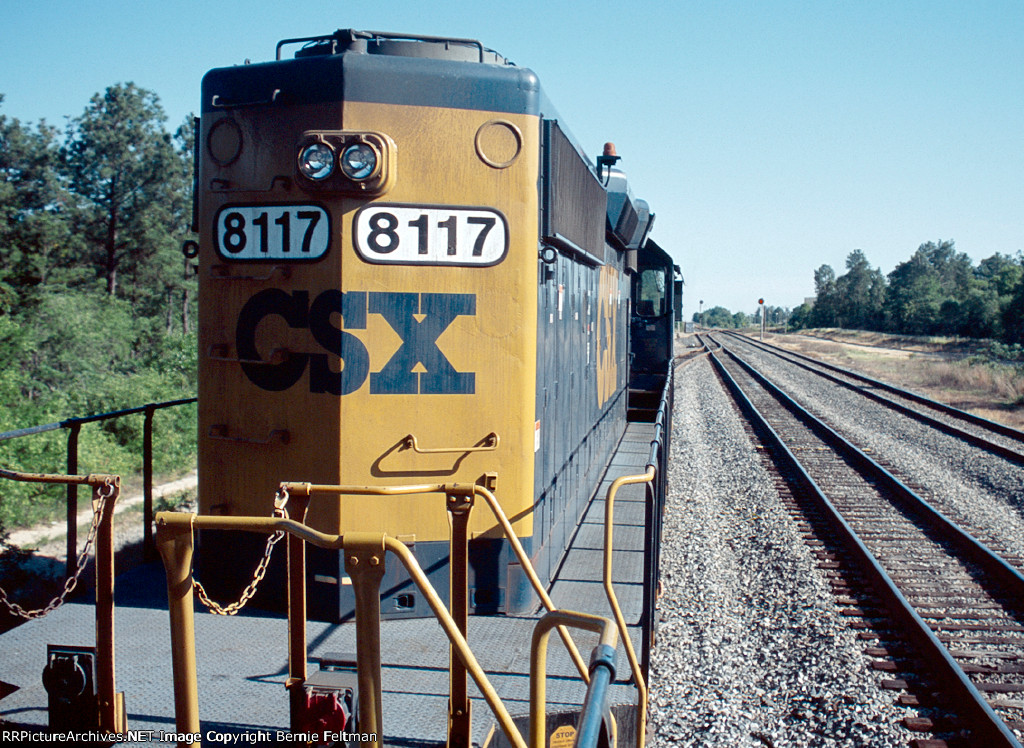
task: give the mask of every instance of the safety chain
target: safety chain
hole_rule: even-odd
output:
[[[33,610],[26,610],[21,606],[10,601],[5,590],[0,586],[0,602],[12,614],[26,620],[41,618],[60,607],[75,588],[87,564],[90,550],[97,534],[107,499],[113,496],[115,488],[112,479],[106,479],[97,491],[98,500],[95,507],[91,526],[84,546],[78,557],[75,574],[65,580],[63,591],[51,601],[46,607]]]
[[[193,588],[198,598],[213,614],[230,616],[238,613],[256,593],[258,585],[262,580],[268,567],[274,547],[286,534],[282,531],[278,531],[268,537],[263,557],[256,567],[252,580],[243,591],[239,600],[227,606],[222,606],[210,598],[200,582],[193,578]],[[288,493],[286,489],[282,489],[275,495],[273,516],[278,518],[287,519],[288,515],[285,507],[288,500]]]

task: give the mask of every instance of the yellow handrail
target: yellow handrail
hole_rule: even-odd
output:
[[[655,467],[649,465],[645,474],[641,475],[622,476],[614,480],[608,491],[606,499],[603,578],[604,588],[624,645],[638,692],[637,717],[637,748],[644,748],[645,738],[647,699],[647,687],[629,635],[627,626],[612,583],[612,561],[615,497],[620,487],[626,485],[652,482],[655,476]]]
[[[449,492],[454,489],[471,490],[474,494],[483,497],[502,529],[531,585],[548,613],[557,609],[536,573],[529,558],[496,497],[491,491],[481,485],[451,484],[427,484],[403,486],[349,486],[295,482],[281,482],[280,490],[307,496],[318,493],[357,495],[399,495],[421,493]],[[558,631],[577,670],[585,682],[589,683],[589,671],[570,634],[564,626],[559,626]]]
[[[176,722],[178,729],[187,732],[198,732],[198,697],[196,691],[195,651],[191,575],[192,534],[194,529],[233,530],[270,534],[280,532],[325,549],[346,550],[345,535],[330,535],[310,528],[301,521],[270,517],[203,516],[163,512],[157,516],[159,546],[167,568],[175,675]],[[472,494],[483,498],[501,527],[533,588],[551,617],[544,626],[557,628],[582,679],[589,684],[590,673],[564,622],[563,614],[574,615],[557,609],[534,570],[531,562],[495,495],[485,487],[473,484],[424,484],[400,486],[348,486],[284,481],[280,486],[281,496],[299,495],[307,501],[315,492],[342,495],[403,495],[421,493]],[[368,543],[392,552],[399,558],[424,596],[449,639],[454,651],[478,687],[510,742],[517,748],[526,748],[526,744],[474,656],[456,623],[406,545],[386,535],[348,532],[349,545],[365,548]],[[642,745],[647,696],[646,689],[619,605],[610,583],[610,555],[606,553],[605,586],[639,691],[640,739]],[[654,476],[650,467],[647,476],[630,476],[618,479],[609,491],[606,520],[606,549],[611,547],[611,510],[618,487],[627,483],[646,482]],[[376,714],[359,715],[364,730],[380,731],[380,706],[378,697],[368,694],[364,705]],[[379,667],[374,688],[379,695]],[[372,559],[383,567],[383,556]],[[579,619],[572,619],[572,625],[579,625]]]
[[[265,534],[284,532],[322,548],[345,550],[345,536],[325,534],[293,520],[264,517],[199,516],[187,513],[162,512],[157,515],[158,546],[168,572],[169,605],[171,618],[175,697],[176,726],[179,731],[199,732],[191,574],[192,534],[194,529],[238,530]],[[517,748],[528,748],[511,717],[493,688],[452,618],[409,549],[396,539],[377,533],[381,547],[398,557],[427,601],[452,645],[490,707],[510,742]],[[380,726],[375,715],[365,720],[361,709],[360,720],[361,729],[379,733]],[[349,533],[364,545],[370,533]],[[375,708],[380,708],[375,698],[367,692],[366,697]],[[373,690],[379,689],[379,677]]]
[[[563,629],[569,625],[601,634],[598,646],[607,646],[613,651],[616,647],[617,633],[610,620],[600,616],[556,609],[549,612],[539,620],[533,632],[531,644],[530,679],[530,748],[544,748],[546,733],[546,665],[547,643],[551,628]]]
[[[460,447],[423,448],[419,446],[416,436],[413,434],[408,434],[402,441],[404,447],[412,450],[420,454],[469,453],[475,452],[492,451],[497,450],[500,440],[497,432],[489,432],[481,441],[485,443],[482,446]]]
[[[0,468],[0,478],[23,482],[91,486],[93,494],[93,528],[95,532],[95,626],[98,712],[98,726],[101,731],[109,733],[123,732],[127,725],[123,693],[116,693],[115,668],[114,566],[113,521],[115,505],[120,494],[121,476],[104,474],[74,475],[27,473]],[[72,579],[67,579],[63,594],[54,600],[41,615],[57,607],[73,588]],[[84,568],[85,554],[80,555],[78,571],[73,578],[75,583]]]

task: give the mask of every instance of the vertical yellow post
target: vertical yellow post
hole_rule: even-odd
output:
[[[99,725],[101,730],[109,733],[122,732],[126,729],[126,716],[124,712],[123,699],[116,694],[114,635],[114,566],[113,521],[114,511],[120,488],[120,478],[112,475],[102,483],[93,485],[93,510],[101,513],[95,542],[96,606],[97,683],[99,704]]]
[[[468,563],[469,517],[473,502],[474,486],[469,486],[467,491],[460,490],[460,485],[450,486],[447,496],[447,507],[452,516],[452,523],[449,562],[449,607],[451,615],[464,639],[468,639]],[[467,681],[467,668],[458,655],[453,643],[450,647],[450,688],[447,748],[471,748],[471,715]]]
[[[157,515],[157,546],[167,572],[168,601],[171,630],[172,664],[174,687],[176,731],[180,733],[196,733],[200,731],[198,707],[194,621],[194,605],[191,568],[194,548],[192,528],[179,525],[170,527]]]
[[[646,743],[647,687],[629,635],[627,625],[617,598],[612,580],[614,517],[614,506],[616,495],[621,486],[651,482],[655,476],[654,467],[649,465],[646,473],[642,475],[623,476],[614,480],[607,493],[605,504],[604,558],[603,563],[603,585],[626,652],[638,693],[637,716],[637,748],[643,748]]]
[[[307,677],[307,651],[306,628],[307,615],[306,604],[305,563],[306,554],[305,541],[301,538],[289,533],[287,537],[288,632],[289,641],[288,658],[289,677],[286,684],[290,697],[291,713],[290,715],[292,732],[300,732],[304,726],[298,723],[302,700],[302,689]],[[304,494],[299,494],[292,497],[292,508],[295,520],[304,523],[310,496],[308,491]],[[281,492],[279,498],[283,501]]]
[[[353,532],[344,534],[343,542],[346,572],[352,580],[355,603],[356,625],[357,671],[359,690],[359,732],[366,734],[375,734],[377,741],[371,741],[367,744],[377,748],[382,734],[382,702],[380,634],[380,586],[385,570],[385,558],[384,535],[380,533]]]

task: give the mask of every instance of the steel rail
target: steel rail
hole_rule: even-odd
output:
[[[71,427],[76,424],[86,424],[160,409],[196,402],[197,398],[194,397],[148,404],[89,416],[73,417],[51,423],[4,432],[0,433],[0,441]]]
[[[927,624],[914,609],[890,576],[776,432],[731,375],[717,355],[713,353],[711,359],[745,415],[760,429],[780,460],[795,472],[797,482],[822,509],[844,545],[856,559],[890,612],[904,627],[903,633],[924,653],[928,654],[929,667],[962,713],[972,722],[976,738],[985,740],[985,745],[1021,748],[1021,744],[1007,725],[1002,721]],[[800,413],[818,426],[811,426],[821,437],[830,432],[837,442],[848,443],[798,405],[774,385],[731,352],[725,351],[795,414]],[[850,444],[851,455],[860,455],[857,462],[876,465],[878,477],[887,476],[898,483],[887,471]],[[929,509],[934,519],[950,522],[907,488],[907,492]],[[1019,573],[985,548],[986,553],[1019,578]],[[971,537],[957,528],[959,536]]]
[[[953,521],[896,477],[892,473],[800,405],[764,375],[729,349],[724,349],[727,354],[746,370],[800,419],[810,424],[815,433],[851,458],[909,504],[928,525],[950,535],[962,549],[966,550],[973,561],[983,567],[986,572],[995,576],[1010,589],[1014,590],[1017,598],[1024,601],[1024,575]]]
[[[942,412],[953,417],[992,431],[1013,440],[1024,443],[1024,432],[1006,425],[929,398],[913,391],[900,388],[883,381],[827,363],[806,355],[754,340],[738,333],[726,332],[725,334],[735,337],[784,359],[787,355],[862,382],[876,388],[884,390]],[[917,415],[933,424],[943,424],[926,415],[885,399],[872,392],[860,389],[866,395],[886,404],[891,404],[896,408]],[[1013,455],[1009,458],[1024,462],[1024,454],[1011,450],[1001,449]],[[815,372],[852,389],[859,389],[847,382],[832,378],[821,372]],[[946,428],[961,431],[946,424]],[[814,371],[814,369],[798,363],[809,370]],[[968,435],[977,439],[976,435]]]
[[[144,414],[143,443],[143,496],[144,552],[147,560],[155,560],[155,549],[152,536],[153,510],[153,414],[158,410],[197,402],[197,397],[192,397],[143,405],[94,415],[68,418],[60,421],[0,433],[0,442],[61,429],[67,429],[66,468],[68,474],[78,474],[78,437],[82,425],[137,414]],[[72,574],[73,559],[77,545],[77,487],[80,483],[61,481],[66,483],[66,567],[68,577]]]

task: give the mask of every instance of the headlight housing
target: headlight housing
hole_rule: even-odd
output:
[[[381,133],[360,131],[306,131],[299,139],[297,150],[297,171],[300,185],[307,188],[378,196],[387,191],[395,179],[396,146],[391,138]]]

